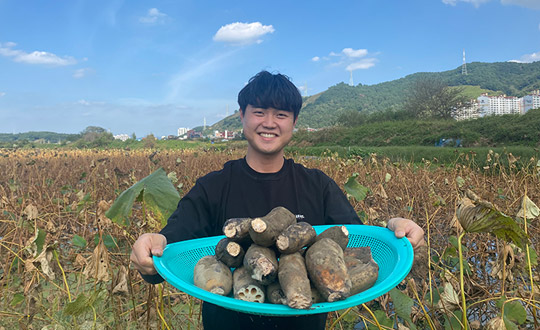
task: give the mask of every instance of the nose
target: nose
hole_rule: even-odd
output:
[[[264,127],[271,128],[275,127],[275,119],[273,115],[271,114],[267,114],[264,118],[263,122],[262,123]]]

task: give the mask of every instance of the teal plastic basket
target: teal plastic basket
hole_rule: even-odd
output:
[[[367,290],[340,301],[313,304],[311,308],[306,310],[291,308],[285,305],[249,302],[235,299],[231,296],[222,296],[211,293],[195,286],[193,282],[193,270],[195,265],[203,256],[215,254],[215,245],[225,236],[217,236],[178,242],[167,245],[161,257],[153,257],[156,270],[165,280],[178,289],[197,298],[229,309],[247,313],[263,315],[285,316],[303,315],[330,312],[356,306],[374,299],[386,293],[396,286],[404,279],[411,269],[414,255],[410,242],[405,238],[397,239],[393,232],[386,228],[374,226],[360,225],[345,225],[349,232],[349,247],[356,247],[367,246],[371,247],[372,255],[379,266],[379,274],[376,283]],[[331,226],[326,225],[324,226],[313,226],[318,234]]]

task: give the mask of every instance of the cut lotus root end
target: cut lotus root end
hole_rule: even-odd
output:
[[[236,297],[239,299],[246,301],[264,303],[265,298],[264,293],[261,289],[254,285],[250,285],[236,292]]]
[[[262,233],[267,230],[267,225],[262,219],[258,218],[252,220],[251,225],[253,230],[258,233]]]
[[[222,295],[222,297],[225,293],[224,289],[219,287],[215,287],[217,288],[213,288],[210,292],[215,294]]]
[[[279,236],[276,242],[276,246],[281,250],[286,250],[289,246],[289,238],[285,236]]]
[[[236,234],[237,232],[235,224],[228,224],[224,229],[223,231],[226,237],[231,238],[233,238]]]
[[[311,297],[306,297],[302,295],[298,294],[294,294],[288,301],[287,303],[289,307],[297,309],[307,309],[311,307],[312,303]]]
[[[259,267],[255,268],[252,275],[252,278],[259,281],[263,281],[264,277],[275,272],[275,268],[273,264],[271,262],[264,258],[259,258],[261,259],[258,259],[257,263]]]
[[[228,254],[234,257],[238,256],[240,254],[241,248],[239,244],[235,242],[229,242],[229,243],[226,248]]]

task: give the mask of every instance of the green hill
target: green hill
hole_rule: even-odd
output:
[[[319,94],[305,98],[302,110],[299,118],[298,127],[307,127],[320,128],[334,125],[338,117],[345,111],[352,110],[370,112],[401,109],[414,82],[427,76],[433,77],[443,80],[450,86],[464,86],[466,95],[472,98],[478,97],[481,93],[500,94],[520,97],[540,88],[540,61],[531,63],[516,63],[512,62],[486,63],[475,62],[467,64],[468,75],[461,75],[461,66],[449,71],[428,73],[415,73],[399,79],[374,85],[364,85],[350,86],[344,83],[340,83]],[[221,130],[226,129],[232,130],[241,129],[241,124],[237,113],[213,125],[209,128]]]
[[[30,142],[53,143],[59,143],[69,141],[73,142],[81,137],[80,134],[68,134],[42,131],[38,132],[32,131],[31,132],[19,133],[14,134],[6,133],[0,133],[0,142],[15,142],[26,141]]]

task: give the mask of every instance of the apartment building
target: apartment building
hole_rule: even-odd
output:
[[[523,97],[523,102],[522,100],[523,106],[523,113],[526,113],[528,110],[540,108],[540,90],[537,90],[532,93]]]
[[[480,117],[479,114],[479,104],[480,103],[475,100],[471,100],[471,106],[462,110],[455,118],[457,120],[476,119]]]
[[[475,100],[473,100],[471,107],[466,109],[460,114],[456,116],[456,120],[472,119],[492,115],[517,114],[523,114],[532,109],[540,108],[540,91],[537,90],[521,98],[503,95],[499,96],[488,96],[487,94],[483,94]]]
[[[177,136],[181,136],[186,135],[189,130],[190,130],[189,128],[181,127],[182,128],[178,128],[177,132]]]
[[[515,97],[503,95],[499,96],[487,96],[487,94],[484,94],[477,98],[477,101],[479,105],[478,112],[479,110],[479,117],[482,117],[492,115],[517,114],[522,114],[522,99]]]

